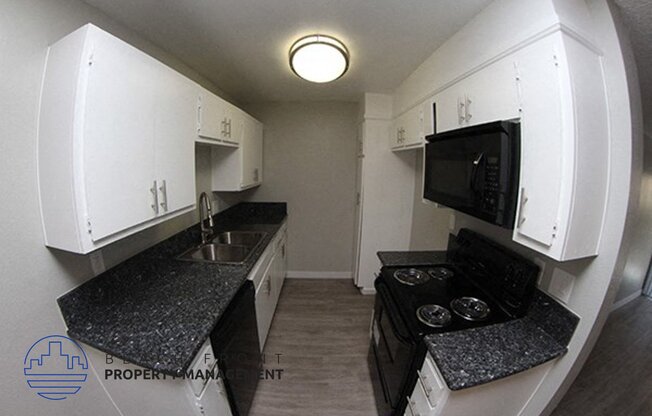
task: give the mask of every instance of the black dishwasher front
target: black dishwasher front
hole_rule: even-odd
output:
[[[219,368],[224,376],[224,380],[233,416],[247,416],[249,412],[256,390],[262,365],[255,311],[255,289],[253,283],[247,280],[239,290],[225,311],[212,332],[210,337],[213,350],[218,360]]]

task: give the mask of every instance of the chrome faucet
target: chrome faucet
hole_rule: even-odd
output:
[[[213,230],[214,224],[212,216],[212,212],[211,203],[209,198],[206,192],[202,192],[199,197],[199,208],[200,218],[201,236],[201,240],[202,244],[206,244],[210,239],[213,235]],[[208,227],[206,224],[206,215],[208,222]]]

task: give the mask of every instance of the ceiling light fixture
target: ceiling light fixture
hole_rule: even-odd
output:
[[[333,81],[339,78],[347,71],[349,64],[349,52],[343,43],[332,37],[324,35],[310,35],[297,40],[290,49],[289,59],[291,68],[296,75],[308,81],[318,83],[325,83]]]

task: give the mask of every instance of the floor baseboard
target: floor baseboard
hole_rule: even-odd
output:
[[[642,290],[633,293],[617,302],[613,303],[610,309],[610,313],[620,308],[633,301],[639,297],[642,296]]]
[[[375,295],[376,293],[376,292],[375,288],[370,288],[360,287],[359,290],[362,295]]]
[[[289,278],[294,278],[317,279],[352,279],[352,273],[349,271],[338,272],[320,271],[288,271],[286,277]]]

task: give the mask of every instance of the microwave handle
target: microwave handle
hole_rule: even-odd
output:
[[[475,186],[477,177],[478,168],[484,157],[484,153],[482,152],[477,155],[477,156],[473,162],[472,170],[470,180],[470,186],[471,190],[475,190]]]

